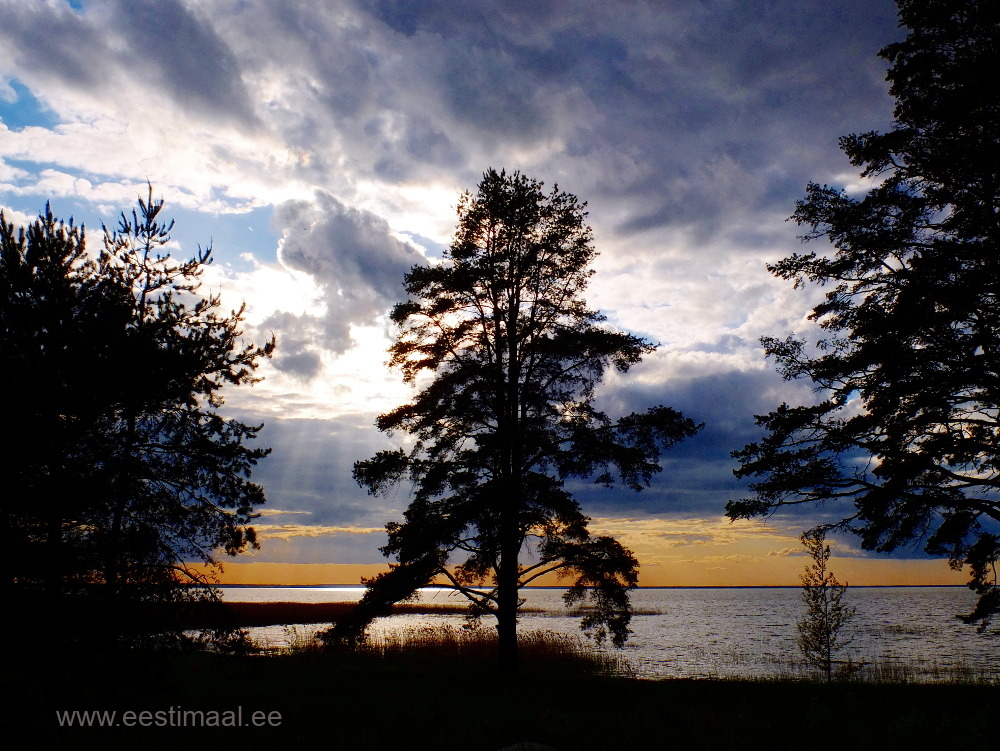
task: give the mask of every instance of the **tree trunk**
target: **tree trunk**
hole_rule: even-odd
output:
[[[498,573],[497,596],[498,661],[501,672],[516,673],[518,666],[517,619],[518,603],[518,557],[520,546],[517,521],[515,498],[507,498],[503,521],[503,535]]]
[[[522,539],[520,533],[520,510],[522,495],[521,473],[522,469],[520,431],[520,364],[518,348],[518,330],[519,298],[515,287],[507,303],[505,326],[506,334],[506,371],[502,372],[498,384],[501,397],[498,411],[498,432],[502,437],[504,448],[502,472],[505,476],[503,496],[500,500],[501,518],[500,560],[497,575],[498,660],[501,673],[515,673],[518,667],[517,619],[519,591],[519,570],[518,561]]]
[[[517,673],[518,667],[517,617],[516,599],[512,600],[500,594],[497,616],[498,646],[498,663],[500,671],[504,673]],[[513,591],[516,597],[516,590]]]

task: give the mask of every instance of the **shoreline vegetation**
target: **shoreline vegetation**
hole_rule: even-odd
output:
[[[423,627],[401,636],[374,639],[362,649],[325,650],[305,642],[282,654],[246,656],[197,651],[129,650],[112,655],[89,653],[58,661],[21,651],[0,670],[8,696],[6,732],[16,748],[167,749],[225,744],[247,749],[272,749],[277,746],[351,748],[498,751],[531,742],[553,751],[662,748],[715,749],[792,748],[808,737],[811,749],[875,748],[990,747],[994,738],[993,714],[982,709],[1000,700],[1000,685],[968,682],[917,685],[888,674],[877,680],[820,681],[798,678],[637,680],[624,675],[613,657],[583,650],[579,639],[542,632],[522,633],[520,673],[502,676],[496,672],[495,632],[488,628]],[[80,710],[162,712],[171,708],[200,711],[279,712],[282,724],[275,727],[59,727],[55,711]],[[842,720],[844,732],[831,732]]]
[[[357,649],[325,648],[289,624],[289,648],[226,653],[205,649],[137,649],[59,652],[58,647],[16,650],[0,670],[0,686],[12,700],[6,704],[5,728],[14,748],[172,749],[227,744],[249,751],[279,746],[387,749],[501,751],[531,742],[551,751],[666,748],[701,749],[792,748],[808,737],[811,749],[837,749],[862,739],[861,748],[990,747],[995,736],[992,714],[982,710],[1000,700],[1000,682],[970,670],[941,674],[928,683],[904,666],[869,665],[828,685],[816,674],[788,672],[776,677],[640,679],[619,653],[589,650],[583,638],[531,630],[520,634],[521,670],[515,675],[497,674],[496,631],[485,624],[479,627],[428,626],[373,636]],[[58,725],[56,711],[164,712],[170,709],[280,713],[280,727],[67,727]],[[240,626],[330,622],[351,612],[356,603],[180,603],[188,625],[211,626],[221,614]],[[394,613],[465,613],[462,605],[400,603]],[[849,735],[829,731],[839,721],[849,722]]]

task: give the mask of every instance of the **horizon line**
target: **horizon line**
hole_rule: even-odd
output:
[[[770,585],[759,584],[755,585],[663,585],[637,586],[635,589],[792,589],[801,589],[803,585]],[[349,583],[327,584],[323,583],[309,584],[219,584],[214,586],[222,588],[336,588],[351,589],[366,589],[365,585],[360,583]],[[856,585],[847,585],[849,589],[872,588],[968,588],[967,584],[860,584]],[[518,589],[568,589],[568,586],[556,585],[523,586]],[[430,585],[418,589],[441,589],[448,590],[454,588],[441,585]],[[489,587],[471,587],[471,589],[485,589]]]

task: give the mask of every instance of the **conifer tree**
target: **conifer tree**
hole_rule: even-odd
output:
[[[844,515],[840,527],[857,532],[865,549],[888,552],[921,539],[928,554],[948,557],[955,568],[969,567],[972,587],[982,596],[972,620],[986,620],[1000,608],[995,565],[1000,555],[1000,237],[1000,88],[984,84],[983,73],[1000,65],[1000,4],[975,0],[898,0],[901,24],[910,30],[907,37],[879,52],[891,64],[887,76],[896,105],[893,129],[843,137],[841,145],[850,162],[874,182],[867,194],[856,198],[837,186],[812,184],[792,217],[809,230],[804,239],[832,241],[833,251],[795,254],[768,268],[780,278],[827,286],[826,299],[811,312],[822,331],[816,341],[768,338],[762,342],[786,379],[810,379],[818,395],[814,404],[782,405],[757,420],[767,434],[733,454],[741,461],[737,476],[752,478],[755,496],[728,504],[732,519],[766,515],[788,505],[822,503]]]
[[[334,629],[333,635],[355,634],[369,619],[438,578],[468,598],[473,613],[496,616],[501,666],[510,670],[516,666],[519,589],[553,572],[570,579],[567,604],[589,599],[594,608],[583,619],[583,628],[620,646],[628,635],[630,590],[636,586],[638,564],[631,552],[611,537],[591,535],[584,512],[565,485],[570,478],[591,478],[610,488],[618,477],[627,488],[640,491],[659,470],[658,452],[695,433],[700,426],[663,405],[613,420],[595,406],[595,389],[609,365],[624,373],[654,347],[639,337],[613,330],[581,298],[593,273],[590,266],[595,254],[583,206],[574,196],[520,175],[488,170],[474,194],[465,194],[458,207],[458,230],[443,263],[412,268],[404,282],[410,299],[395,306],[391,318],[400,328],[390,359],[407,381],[422,386],[413,400],[378,418],[377,427],[386,433],[406,433],[413,441],[407,449],[385,451],[355,465],[355,479],[372,493],[384,492],[402,480],[413,484],[413,499],[401,522],[388,524],[389,541],[383,552],[399,561],[369,583],[355,624]]]
[[[215,562],[218,551],[234,554],[256,544],[251,522],[265,495],[249,478],[253,467],[270,450],[252,445],[260,428],[219,415],[222,387],[253,383],[258,359],[271,355],[273,340],[259,347],[241,341],[242,309],[222,316],[217,295],[202,296],[198,278],[211,259],[210,247],[185,260],[174,259],[167,250],[171,225],[159,221],[163,202],[154,200],[150,195],[113,230],[105,229],[103,250],[88,252],[83,228],[56,220],[49,209],[36,222],[18,231],[0,215],[0,381],[10,397],[7,424],[15,445],[1,456],[5,481],[2,515],[4,595],[64,612],[68,598],[76,602],[77,625],[83,627],[85,612],[99,613],[102,621],[114,623],[117,610],[135,602],[214,595],[210,579],[191,564]]]

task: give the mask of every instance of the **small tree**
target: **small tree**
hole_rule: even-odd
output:
[[[670,408],[660,406],[614,421],[594,406],[594,391],[608,365],[624,372],[654,347],[637,336],[612,330],[581,298],[593,272],[588,268],[596,253],[582,206],[575,197],[520,175],[488,170],[475,195],[465,194],[458,207],[459,225],[444,263],[415,267],[405,276],[405,289],[412,299],[395,306],[391,319],[401,327],[390,360],[411,384],[423,373],[435,374],[411,402],[377,418],[377,428],[390,434],[401,430],[414,438],[409,450],[384,451],[355,465],[355,479],[375,495],[406,479],[414,485],[414,498],[402,521],[388,524],[389,542],[382,552],[399,560],[389,572],[370,580],[355,623],[334,628],[332,637],[355,638],[370,619],[438,578],[468,598],[473,614],[496,616],[501,667],[516,668],[519,589],[549,573],[573,578],[566,603],[589,599],[595,607],[584,617],[583,627],[620,645],[628,635],[630,589],[636,586],[638,561],[612,537],[590,535],[587,518],[564,484],[568,478],[592,478],[610,488],[615,470],[626,487],[640,491],[661,468],[656,462],[660,451],[695,433],[700,427]]]
[[[838,650],[850,643],[851,639],[844,636],[843,629],[856,613],[855,609],[841,603],[849,585],[839,583],[827,566],[831,554],[829,545],[825,543],[825,529],[821,527],[806,531],[800,538],[812,559],[801,576],[802,586],[802,597],[807,609],[805,617],[798,622],[799,646],[808,663],[824,671],[828,683],[832,681],[834,656]]]

